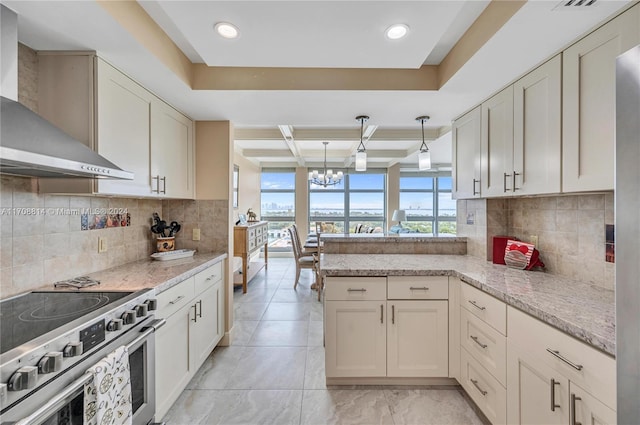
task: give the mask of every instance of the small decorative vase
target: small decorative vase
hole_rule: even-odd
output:
[[[175,248],[175,238],[176,237],[173,236],[169,237],[158,237],[157,240],[157,251],[160,252],[173,251]]]

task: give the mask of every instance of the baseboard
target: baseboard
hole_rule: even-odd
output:
[[[401,377],[370,377],[352,378],[326,378],[326,385],[392,385],[413,386],[459,386],[458,382],[454,379],[450,378],[423,378]]]
[[[221,339],[218,344],[218,346],[230,346],[231,344],[233,327],[231,330],[227,331]]]

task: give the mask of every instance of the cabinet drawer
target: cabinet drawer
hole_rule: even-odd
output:
[[[260,226],[256,228],[256,235],[259,236],[263,234],[264,227],[262,226]]]
[[[386,300],[387,284],[387,278],[383,277],[327,277],[325,280],[325,299],[328,300]]]
[[[222,262],[219,262],[200,272],[194,276],[195,282],[195,294],[199,294],[205,290],[216,282],[222,279]]]
[[[388,299],[448,299],[448,276],[388,276]]]
[[[494,377],[506,388],[506,337],[501,334],[481,320],[464,309],[461,309],[461,326],[460,330],[461,344],[467,351],[476,360]]]
[[[185,305],[193,299],[195,295],[194,284],[194,277],[192,277],[180,283],[157,295],[158,309],[156,313],[156,318],[166,318],[178,311],[181,307]]]
[[[540,359],[569,379],[615,410],[616,404],[616,364],[615,359],[568,335],[514,308],[508,307],[509,339],[525,351]],[[556,351],[555,355],[547,350]],[[574,363],[575,367],[571,366],[568,362]],[[567,361],[564,361],[557,356],[563,357]]]
[[[506,335],[506,304],[499,300],[467,284],[463,284],[461,290],[461,306],[477,317],[481,319],[504,335]]]
[[[249,228],[247,232],[248,238],[250,240],[255,239],[256,233],[256,229],[254,228]]]
[[[254,238],[249,240],[248,249],[248,251],[251,251],[256,248],[256,239]]]
[[[506,424],[506,389],[490,374],[463,348],[461,350],[461,384],[468,394],[474,401],[493,425],[502,424]]]

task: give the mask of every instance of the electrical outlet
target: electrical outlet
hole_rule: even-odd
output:
[[[194,228],[192,234],[192,240],[195,241],[199,241],[200,239],[200,229],[198,228]]]
[[[536,246],[537,248],[538,244],[538,235],[530,235],[529,240],[530,238],[530,243]]]
[[[107,252],[107,242],[105,238],[101,237],[99,237],[98,240],[98,252],[101,253]]]

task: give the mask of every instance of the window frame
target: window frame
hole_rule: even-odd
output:
[[[279,168],[262,167],[260,171],[260,200],[261,210],[262,210],[263,202],[263,193],[280,193],[293,194],[294,203],[293,206],[293,216],[271,216],[264,214],[264,211],[261,212],[261,220],[274,223],[281,222],[295,224],[296,214],[296,168],[287,168],[277,167]],[[293,189],[262,189],[262,177],[263,173],[275,173],[292,174],[293,178]],[[292,248],[290,244],[286,247],[281,247],[269,246],[269,252],[291,252]]]
[[[399,202],[401,193],[418,193],[431,194],[432,198],[432,215],[411,216],[407,215],[407,222],[430,222],[432,226],[432,234],[434,238],[440,236],[439,227],[440,223],[445,222],[456,222],[457,212],[455,216],[444,216],[440,215],[440,210],[439,193],[452,193],[452,189],[440,189],[440,178],[445,177],[451,178],[451,172],[447,172],[441,171],[437,172],[423,171],[425,172],[415,171],[401,171],[399,178]],[[402,189],[402,178],[413,178],[423,177],[432,178],[432,187],[427,189]],[[399,205],[399,209],[403,208]]]

